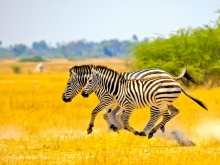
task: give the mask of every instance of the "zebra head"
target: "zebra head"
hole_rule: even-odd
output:
[[[91,73],[92,71],[92,73],[89,78],[85,86],[84,87],[84,88],[81,94],[83,97],[87,97],[92,93],[98,89],[100,84],[100,75],[99,75],[100,73],[96,71],[96,70],[92,68]]]
[[[80,85],[78,78],[78,74],[73,71],[70,69],[69,68],[70,75],[69,79],[68,79],[66,87],[62,95],[62,98],[64,102],[71,102],[72,98],[73,98],[81,91],[83,86]]]

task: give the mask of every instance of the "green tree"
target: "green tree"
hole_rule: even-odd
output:
[[[12,48],[14,49],[12,49],[16,56],[18,56],[24,53],[27,48],[24,44],[17,44]]]
[[[43,41],[37,42],[33,42],[32,47],[32,49],[37,50],[49,50],[48,46],[46,42],[42,40]]]
[[[187,67],[189,71],[193,72],[198,81],[207,83],[210,79],[212,83],[211,86],[219,81],[220,77],[220,27],[217,23],[213,28],[208,25],[202,27],[193,29],[191,28],[186,29],[182,28],[177,31],[168,38],[159,38],[161,37],[154,38],[150,41],[144,41],[137,45],[134,52],[136,59],[134,67],[143,69],[144,68],[154,68],[154,67],[163,69],[173,74],[178,74],[183,67]]]
[[[19,59],[19,62],[41,62],[45,61],[41,56],[37,55],[35,56],[27,57],[23,57]]]

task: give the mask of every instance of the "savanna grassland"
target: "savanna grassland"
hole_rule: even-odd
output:
[[[119,134],[109,130],[106,123],[102,117],[102,112],[98,114],[92,134],[88,135],[86,130],[89,122],[91,111],[99,102],[97,98],[93,93],[88,99],[83,98],[80,94],[69,103],[64,103],[61,96],[66,84],[69,75],[68,68],[74,65],[89,64],[99,64],[106,65],[118,71],[129,71],[124,62],[117,59],[105,59],[97,61],[95,60],[75,62],[69,62],[65,60],[56,60],[44,63],[47,70],[42,73],[33,73],[36,63],[22,63],[22,72],[19,74],[14,74],[10,66],[16,61],[0,61],[0,160],[1,164],[88,164],[92,165],[103,164],[162,164],[177,165],[196,164],[219,164],[220,160],[220,88],[205,89],[201,87],[195,87],[188,89],[184,87],[190,94],[203,101],[207,106],[210,111],[206,111],[183,94],[173,104],[180,109],[180,114],[166,124],[166,131],[163,135],[159,130],[152,139],[136,136],[122,129]],[[138,109],[133,112],[130,121],[131,126],[140,131],[144,128],[149,118],[149,108],[144,109]]]

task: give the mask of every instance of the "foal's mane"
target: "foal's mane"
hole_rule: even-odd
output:
[[[91,68],[94,68],[94,65],[81,65],[79,66],[73,66],[73,67],[69,69],[69,70],[71,74],[71,70],[72,71],[76,73],[82,73],[87,72],[91,73]]]
[[[121,75],[122,74],[112,69],[102,65],[82,65],[78,66],[74,66],[68,70],[70,70],[70,72],[73,71],[77,73],[86,73],[84,72],[89,73],[91,73],[91,70],[92,68],[96,70],[98,69],[102,71],[104,70],[105,72],[105,70],[109,71],[114,74],[118,75],[123,78],[125,78]]]
[[[125,79],[123,75],[120,73],[112,69],[102,65],[97,65],[93,68],[96,70],[106,71],[107,69],[107,71],[113,73],[111,74],[118,75],[120,79],[121,78]]]

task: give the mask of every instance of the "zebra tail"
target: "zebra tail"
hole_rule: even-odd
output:
[[[204,103],[196,98],[190,95],[181,87],[181,90],[183,93],[194,101],[206,110],[208,110],[208,109]]]
[[[191,75],[187,72],[186,68],[183,68],[181,73],[178,77],[174,77],[175,80],[178,80],[182,78],[183,77],[184,77],[188,80],[196,84],[198,84]]]

